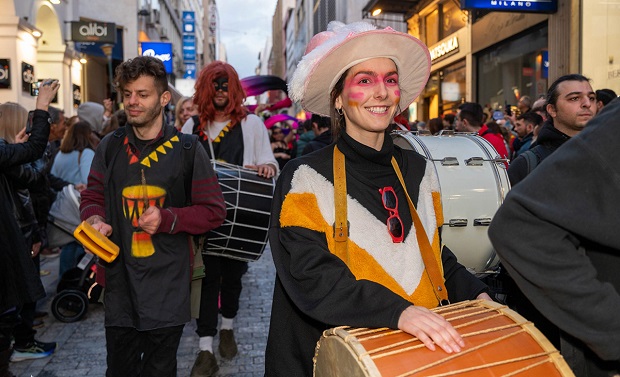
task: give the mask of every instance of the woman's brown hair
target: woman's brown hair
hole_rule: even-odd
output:
[[[81,120],[68,128],[64,137],[61,142],[60,149],[61,153],[69,153],[73,151],[77,151],[81,152],[85,149],[95,149],[91,141],[91,135],[92,131],[89,123]]]

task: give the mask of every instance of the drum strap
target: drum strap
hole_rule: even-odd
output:
[[[349,229],[347,217],[347,203],[345,157],[335,145],[333,157],[334,191],[335,213],[335,221],[333,225],[334,230],[335,250],[338,255],[344,255],[346,259],[345,263],[349,264],[348,243]],[[433,290],[441,306],[448,303],[448,296],[441,270],[433,252],[430,242],[408,192],[401,172],[395,158],[392,156],[392,165],[406,194],[419,245],[422,258],[425,265],[425,269],[433,286]]]
[[[345,165],[345,157],[339,150],[337,146],[334,147],[333,163],[334,185],[335,217],[335,221],[333,226],[334,230],[334,234],[335,246],[337,254],[346,256],[345,262],[349,264],[348,241],[349,232],[348,228],[347,211],[346,174]]]
[[[425,265],[425,268],[432,285],[435,294],[439,300],[440,305],[449,304],[448,296],[441,270],[437,261],[433,254],[432,247],[415,207],[410,197],[401,172],[396,159],[392,157],[391,163],[405,192],[416,232],[416,236],[419,244],[422,258]]]

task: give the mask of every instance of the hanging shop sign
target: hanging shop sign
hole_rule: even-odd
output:
[[[94,42],[109,43],[116,44],[116,23],[111,23],[92,21],[76,21],[71,23],[72,41],[77,42]]]
[[[11,87],[10,61],[10,59],[0,59],[0,89],[10,89]]]
[[[34,66],[24,62],[22,62],[22,91],[25,92],[30,93],[32,85],[35,81]]]
[[[442,41],[435,45],[429,48],[432,63],[447,57],[458,52],[459,50],[459,42],[457,36],[454,36]]]

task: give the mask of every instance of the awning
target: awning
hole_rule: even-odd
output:
[[[414,13],[414,8],[419,2],[419,0],[369,0],[365,7],[363,9],[363,15],[365,16],[369,14],[378,9],[383,13],[403,14],[406,19]]]

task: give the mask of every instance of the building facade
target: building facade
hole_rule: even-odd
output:
[[[0,102],[14,101],[29,109],[34,108],[35,100],[29,89],[33,82],[46,79],[57,79],[61,84],[58,97],[53,105],[63,109],[71,116],[79,104],[85,101],[101,102],[116,95],[112,88],[112,78],[115,67],[123,61],[144,53],[143,43],[168,44],[169,52],[147,52],[170,64],[169,77],[171,83],[184,74],[181,14],[185,7],[199,14],[197,39],[201,47],[203,37],[202,29],[203,17],[201,2],[197,0],[117,0],[112,3],[104,0],[0,0],[0,9],[4,9],[0,17],[0,62],[2,73],[0,77]],[[198,48],[198,56],[203,57],[202,47]]]
[[[525,4],[527,2],[488,0],[496,8],[484,9],[462,9],[462,3],[452,0],[348,0],[344,1],[324,0],[297,0],[285,24],[286,36],[295,40],[285,42],[287,59],[285,77],[290,78],[312,35],[325,30],[329,21],[336,20],[347,23],[363,20],[381,27],[390,27],[416,36],[429,46],[432,59],[432,71],[426,88],[409,110],[410,120],[426,120],[454,112],[460,103],[467,101],[478,102],[491,111],[515,106],[520,98],[526,95],[535,99],[545,94],[550,83],[560,76],[569,73],[581,73],[590,78],[594,89],[609,88],[620,93],[620,31],[620,5],[602,0],[554,0],[557,10],[544,12],[519,11],[503,9],[504,5]]]

